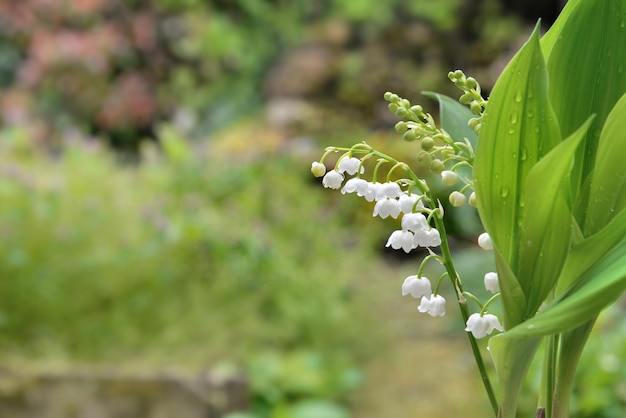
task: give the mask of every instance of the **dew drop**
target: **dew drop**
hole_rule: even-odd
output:
[[[534,116],[534,112],[532,111],[528,111],[527,113],[527,117],[530,119],[532,119]]]
[[[509,187],[506,186],[502,186],[500,190],[500,194],[502,198],[506,198],[508,196],[509,192]]]
[[[527,152],[526,148],[522,148],[521,153],[521,160],[524,161],[527,159]]]
[[[512,113],[514,114],[511,114],[509,120],[511,124],[516,124],[518,119],[518,117],[516,113]]]
[[[523,99],[523,95],[521,91],[519,89],[515,94],[514,100],[518,103],[521,103]]]
[[[513,134],[515,133],[515,129],[512,127],[511,126],[508,130],[508,134],[512,135]]]

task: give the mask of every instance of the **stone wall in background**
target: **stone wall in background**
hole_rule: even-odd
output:
[[[61,372],[57,373],[41,372],[33,374],[15,373],[5,370],[0,371],[0,417],[5,418],[171,418],[175,417],[194,418],[220,418],[229,412],[247,410],[249,399],[248,388],[245,380],[237,376],[222,377],[204,374],[195,376],[178,373],[140,374],[127,374],[115,372]]]

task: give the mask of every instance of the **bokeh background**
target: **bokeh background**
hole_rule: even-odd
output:
[[[439,416],[486,416],[490,413],[454,306],[444,320],[417,315],[416,301],[400,298],[401,280],[415,272],[424,253],[401,256],[383,249],[395,220],[374,220],[366,203],[324,189],[308,170],[327,145],[349,145],[363,140],[408,161],[420,150],[394,133],[395,120],[381,97],[390,89],[436,114],[436,105],[419,95],[429,89],[457,97],[446,73],[459,67],[479,80],[487,93],[505,64],[529,34],[539,16],[547,29],[563,5],[561,1],[467,0],[292,0],[1,0],[0,5],[0,411],[3,417],[27,417],[40,373],[100,373],[104,368],[126,376],[149,373],[158,382],[163,373],[205,374],[242,379],[245,389],[229,418],[315,418]],[[603,344],[591,344],[584,359],[574,410],[578,417],[619,417],[626,402],[624,325],[610,312],[597,327],[606,337]],[[481,227],[473,210],[467,209],[447,218],[462,277],[478,287],[493,262],[472,244]],[[58,417],[122,416],[102,409],[88,414],[78,400],[71,413],[61,408]],[[127,416],[160,417],[158,409],[145,407]]]

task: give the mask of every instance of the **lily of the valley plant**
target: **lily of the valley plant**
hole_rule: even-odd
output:
[[[444,184],[458,186],[449,196],[451,206],[476,206],[486,232],[478,238],[478,245],[494,254],[496,271],[486,273],[483,285],[495,295],[484,303],[467,291],[453,263],[443,219],[445,213],[425,180],[417,176],[410,166],[361,142],[349,148],[330,147],[312,170],[325,187],[359,195],[374,204],[374,216],[400,218],[400,229],[391,233],[386,246],[407,252],[422,246],[429,251],[414,275],[404,279],[402,293],[419,299],[418,311],[435,316],[444,316],[447,302],[440,293],[441,286],[452,285],[470,344],[493,410],[499,418],[515,418],[518,407],[518,396],[533,358],[543,356],[542,392],[537,402],[537,417],[557,418],[568,417],[568,406],[578,360],[598,314],[621,295],[626,286],[626,2],[613,0],[570,0],[553,27],[542,37],[538,27],[501,74],[488,99],[483,98],[478,82],[461,71],[450,72],[449,77],[463,93],[458,102],[436,93],[425,94],[440,101],[441,127],[422,108],[390,92],[385,95],[391,109],[401,120],[395,128],[407,140],[420,143],[419,161],[428,163],[432,172],[439,173]],[[498,391],[494,390],[477,339],[488,338],[489,353],[495,365]],[[443,265],[446,273],[435,281],[423,276],[424,264],[433,261]],[[328,155],[340,152],[336,166],[328,171],[323,161]],[[488,311],[492,302],[501,303],[502,315],[500,319]]]

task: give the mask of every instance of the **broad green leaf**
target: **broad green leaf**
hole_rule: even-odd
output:
[[[475,149],[477,140],[477,135],[468,125],[468,121],[476,116],[469,109],[457,101],[447,96],[433,92],[423,92],[424,96],[438,101],[442,128],[448,133],[455,142],[463,142],[466,137]]]
[[[584,231],[589,234],[593,234],[602,228],[618,213],[626,206],[626,164],[624,160],[626,156],[626,95],[623,94],[607,118],[600,136],[594,170],[592,176],[589,195],[589,200]]]
[[[558,417],[568,417],[570,397],[573,387],[576,369],[582,352],[595,322],[595,318],[574,329],[561,334],[560,338],[557,363],[555,395],[553,401],[553,416]]]
[[[540,43],[546,60],[547,60],[552,49],[559,37],[561,32],[573,10],[575,9],[582,0],[569,0],[560,13],[557,19],[542,38]]]
[[[572,173],[573,190],[580,190],[593,168],[601,129],[610,111],[626,90],[626,49],[624,45],[626,37],[626,1],[592,0],[579,0],[569,8],[562,24],[546,40],[544,46],[550,50],[548,60],[548,69],[550,76],[550,99],[558,119],[563,136],[567,136],[576,130],[582,121],[587,119],[591,114],[596,114],[596,119],[578,152],[576,165]],[[580,225],[585,225],[585,213],[587,196],[580,197],[581,205],[575,214]]]
[[[495,259],[502,300],[505,308],[503,312],[503,325],[506,330],[523,321],[527,304],[525,294],[514,273],[511,271],[509,266],[500,253],[497,248],[494,248]]]
[[[577,327],[595,318],[601,310],[616,300],[626,288],[626,240],[622,240],[597,263],[583,274],[572,286],[560,295],[547,307],[532,318],[509,330],[502,334],[510,338],[531,338],[560,333]]]
[[[520,283],[527,298],[527,306],[525,318],[533,316],[554,286],[556,282],[570,247],[570,238],[572,231],[572,218],[568,200],[569,175],[575,153],[594,118],[590,118],[577,131],[550,151],[547,155],[534,165],[528,174],[525,188],[529,191],[522,200],[524,209],[520,234],[520,247],[519,265],[517,277],[524,278]]]
[[[497,418],[515,418],[517,415],[517,407],[519,395],[532,360],[541,341],[539,338],[533,339],[511,339],[506,337],[506,333],[489,338],[489,351],[493,360],[500,385],[500,410]]]
[[[526,179],[531,168],[545,155],[561,141],[558,124],[548,101],[548,81],[547,72],[539,42],[538,26],[529,40],[509,63],[492,90],[479,137],[474,167],[475,188],[480,216],[496,247],[515,273],[518,268],[518,248],[520,240]],[[517,275],[518,281],[528,279]]]
[[[557,296],[566,289],[623,239],[626,237],[626,210],[622,210],[619,214],[612,219],[602,230],[588,238],[576,244],[570,251],[557,281]]]

